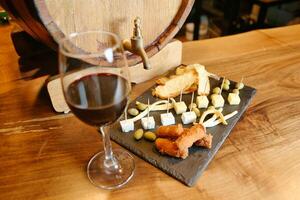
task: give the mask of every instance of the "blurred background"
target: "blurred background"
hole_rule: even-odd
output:
[[[212,38],[244,32],[260,28],[266,28],[283,26],[295,24],[300,24],[300,0],[195,0],[193,8],[184,26],[177,36],[182,41],[202,39]]]
[[[248,31],[260,28],[278,27],[300,23],[300,0],[195,0],[193,8],[185,24],[177,35],[177,38],[184,41],[203,39],[211,38],[234,34]],[[11,19],[2,7],[0,5],[0,25],[4,25],[10,23]]]

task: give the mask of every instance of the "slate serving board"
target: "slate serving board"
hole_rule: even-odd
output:
[[[227,126],[220,124],[211,128],[207,128],[207,132],[213,135],[212,149],[207,149],[199,147],[193,146],[189,149],[189,156],[184,160],[160,154],[156,149],[154,143],[141,139],[140,141],[136,141],[133,136],[133,132],[125,133],[122,132],[119,123],[115,123],[111,128],[111,138],[119,144],[163,171],[189,186],[193,186],[206,168],[229,134],[235,125],[241,117],[249,105],[257,90],[246,85],[240,92],[241,104],[234,106],[229,105],[227,101],[227,96],[229,92],[225,91],[221,93],[225,101],[225,105],[223,109],[223,114],[225,115],[238,109],[238,114],[226,121],[229,122]],[[151,104],[161,99],[156,98],[151,95],[151,89],[155,87],[155,85],[129,104],[129,108],[134,107],[137,100],[146,104],[149,97],[150,103]],[[165,112],[163,111],[156,111],[154,112],[150,112],[150,116],[154,117],[156,124],[156,128],[161,125],[160,118],[160,114]],[[188,106],[191,101],[191,94],[185,94],[182,98]],[[210,79],[211,89],[218,85],[221,85],[221,81]],[[181,123],[181,115],[176,115],[173,109],[171,111],[175,117],[177,123]],[[135,130],[142,127],[140,121],[135,122]],[[234,88],[235,82],[231,81],[230,92]],[[179,96],[174,100],[179,101]],[[187,125],[184,127],[189,127],[193,125]],[[201,114],[204,110],[206,109],[201,109]]]

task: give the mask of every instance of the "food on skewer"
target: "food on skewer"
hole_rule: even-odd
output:
[[[175,124],[175,118],[172,113],[164,113],[160,115],[162,125],[166,126],[169,125]]]
[[[196,121],[197,117],[196,113],[193,111],[189,111],[191,112],[184,112],[181,117],[182,123],[185,124],[190,124]]]
[[[227,79],[225,79],[224,82],[222,89],[228,91],[230,87],[230,81]]]
[[[120,121],[120,125],[122,130],[122,132],[129,132],[134,130],[134,122],[132,120],[128,119],[129,120],[124,120]]]
[[[215,107],[211,105],[211,106],[208,107],[207,110],[215,110]]]
[[[192,103],[187,107],[190,109],[196,108],[197,106],[197,104],[196,103]]]
[[[195,116],[200,117],[201,115],[201,113],[199,109],[197,108],[193,108],[192,111],[197,115]]]
[[[224,99],[221,94],[213,94],[212,96],[211,94],[212,104],[213,106],[217,108],[224,107]]]
[[[215,87],[213,90],[213,94],[219,94],[221,91],[220,87]]]
[[[142,126],[145,130],[154,129],[155,127],[155,121],[153,117],[151,116],[150,118],[149,113],[150,113],[149,98],[148,100],[147,117],[142,118],[141,121]]]
[[[171,98],[174,108],[174,109],[176,113],[177,114],[181,114],[187,110],[187,107],[184,101],[182,101],[182,90],[180,93],[180,98],[179,102],[177,102],[172,98]]]
[[[189,124],[195,122],[197,117],[195,112],[191,111],[191,107],[190,106],[190,111],[188,112],[184,112],[181,117],[182,122],[184,123],[182,124]],[[194,94],[194,93],[193,91],[191,101],[191,105],[193,104]]]
[[[239,94],[239,89],[233,89],[233,91],[231,92]]]
[[[238,93],[229,93],[228,97],[228,101],[230,105],[236,105],[240,104],[241,99],[240,98]]]
[[[231,92],[233,93],[229,93],[228,98],[229,99],[227,99],[230,105],[236,105],[240,104],[241,98],[240,100],[239,94],[239,90],[243,88],[244,88],[243,80],[243,76],[240,82],[236,84],[236,88]]]
[[[236,83],[235,88],[235,89],[240,90],[244,88],[244,82],[243,84],[244,77],[242,77],[240,82]]]
[[[156,132],[157,137],[168,138],[177,138],[182,134],[184,130],[182,124],[175,124],[177,125],[161,126],[159,127]]]
[[[240,82],[236,84],[235,88],[239,90],[243,89],[244,88],[244,84],[243,81],[244,77],[243,76]]]
[[[225,80],[225,78],[224,76],[222,83],[220,92],[217,94],[212,94],[211,97],[212,102],[213,106],[217,108],[224,107],[224,104],[225,102],[221,94],[222,94],[222,91]]]
[[[196,103],[198,108],[207,108],[209,103],[209,101],[207,97],[208,96],[201,95],[203,96],[198,96],[196,99]]]
[[[166,113],[162,113],[160,116],[161,120],[161,123],[165,126],[175,124],[175,118],[172,113],[169,112],[169,97],[168,99],[167,107],[167,111]]]
[[[224,84],[222,88],[224,90],[228,91],[230,88],[230,86],[226,84]]]
[[[171,156],[180,158],[185,159],[188,155],[188,149],[186,149],[180,150],[175,142],[171,140],[164,138],[158,138],[157,140],[156,138],[155,145],[156,147],[160,153],[169,155]]]
[[[202,95],[198,96],[196,99],[196,103],[198,108],[207,108],[207,107],[209,103],[209,101],[207,97],[208,94],[205,94],[205,96],[202,92]],[[207,82],[205,84],[206,86],[209,85],[209,80],[207,80]]]
[[[229,79],[225,79],[224,81],[224,85],[230,85],[231,84]]]
[[[145,117],[141,119],[141,122],[142,126],[145,130],[154,129],[155,127],[155,121],[153,117],[152,116],[150,117]]]
[[[176,113],[176,114],[180,114],[184,113],[187,109],[187,107],[185,103],[186,102],[180,101],[182,102],[178,102],[174,103],[174,109]]]
[[[241,90],[242,89],[244,88],[244,84],[242,82],[238,82],[240,83],[237,83],[236,88],[237,89]]]
[[[129,132],[134,130],[134,121],[130,119],[127,119],[127,113],[126,108],[124,113],[125,117],[125,120],[120,121],[120,125],[122,130],[122,132]]]

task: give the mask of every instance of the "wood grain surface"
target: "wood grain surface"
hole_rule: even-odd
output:
[[[181,28],[192,8],[194,0],[149,0],[145,1],[135,0],[128,1],[118,0],[104,0],[100,1],[90,0],[70,0],[66,1],[58,0],[29,0],[34,2],[42,22],[56,42],[60,41],[66,35],[75,32],[81,32],[85,30],[103,30],[113,32],[118,34],[122,40],[131,38],[133,34],[133,22],[136,17],[141,18],[141,29],[146,53],[150,57],[160,51],[175,35]],[[131,53],[128,57],[129,64],[133,65],[141,62],[141,57]],[[95,41],[85,40],[79,45],[83,50],[92,45]],[[100,39],[98,41],[104,41]]]
[[[9,36],[12,26],[6,26],[0,27],[0,136],[0,199],[86,199],[90,200],[97,199],[183,199],[187,200],[192,199],[276,199],[300,199],[300,123],[299,119],[300,113],[300,25],[267,30],[260,30],[238,35],[202,41],[184,43],[183,50],[183,63],[188,64],[198,62],[206,65],[209,71],[237,81],[243,77],[246,84],[257,88],[257,93],[253,102],[241,121],[236,126],[206,170],[193,188],[189,188],[139,158],[135,156],[136,166],[135,176],[125,187],[114,191],[106,191],[96,188],[88,181],[85,171],[87,163],[93,154],[102,149],[102,145],[100,137],[94,129],[82,123],[71,114],[65,115],[58,115],[52,109],[47,95],[43,87],[46,76],[33,79],[19,72],[18,58],[13,49]],[[135,86],[132,95],[133,99],[153,84],[152,80]],[[115,148],[120,146],[113,144]]]

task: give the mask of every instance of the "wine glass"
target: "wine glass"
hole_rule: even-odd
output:
[[[62,86],[66,102],[72,111],[80,120],[89,125],[99,128],[102,135],[104,150],[98,153],[92,157],[88,164],[87,169],[88,178],[95,186],[106,189],[113,189],[121,187],[131,179],[134,173],[135,166],[133,158],[128,152],[120,149],[112,150],[109,131],[109,125],[118,120],[128,105],[128,98],[131,88],[129,72],[127,62],[121,42],[118,36],[112,33],[103,31],[86,31],[88,32],[74,33],[70,34],[59,42],[59,64]]]

